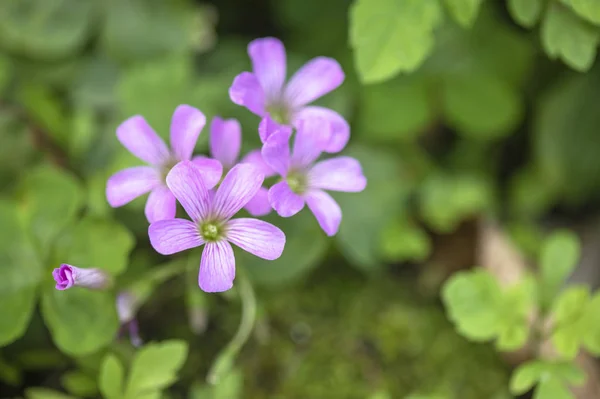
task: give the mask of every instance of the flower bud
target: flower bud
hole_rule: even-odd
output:
[[[139,335],[139,330],[137,321],[135,315],[138,308],[138,304],[136,298],[132,293],[125,291],[118,294],[116,302],[117,311],[121,327],[119,335],[120,337],[124,335],[125,331],[127,330],[129,334],[130,340],[133,346],[138,347],[144,343]]]
[[[56,283],[56,289],[61,290],[65,290],[75,286],[79,286],[94,289],[102,289],[107,287],[110,282],[110,277],[105,271],[95,268],[85,269],[66,264],[61,264],[60,268],[55,268],[52,273]]]

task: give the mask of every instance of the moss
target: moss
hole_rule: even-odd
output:
[[[246,398],[363,399],[379,388],[386,388],[394,398],[401,398],[415,392],[432,393],[443,393],[449,398],[472,399],[507,397],[508,370],[490,346],[467,342],[455,333],[438,304],[419,301],[408,285],[386,279],[367,281],[333,271],[295,288],[279,292],[263,299],[269,315],[270,338],[266,345],[248,347],[242,359],[246,377]]]

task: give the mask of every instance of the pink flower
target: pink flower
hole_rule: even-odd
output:
[[[342,156],[314,163],[321,153],[322,142],[327,136],[322,133],[328,129],[328,121],[321,119],[311,119],[300,122],[295,137],[293,150],[291,155],[289,145],[290,133],[285,131],[274,132],[267,140],[262,149],[263,160],[281,176],[282,180],[271,187],[268,194],[270,203],[278,214],[283,217],[290,217],[301,211],[306,203],[321,227],[328,236],[334,236],[338,231],[342,216],[341,209],[337,203],[325,190],[345,192],[361,192],[366,186],[366,179],[363,174],[360,163],[354,158]]]
[[[56,282],[56,289],[61,290],[65,290],[75,286],[79,286],[94,289],[102,289],[107,287],[110,283],[110,279],[106,272],[102,270],[93,268],[88,269],[80,268],[67,264],[61,264],[59,268],[55,268],[52,273],[53,277]]]
[[[176,108],[171,121],[170,135],[171,149],[168,148],[164,142],[155,132],[142,116],[134,116],[122,123],[117,129],[117,137],[124,147],[135,156],[149,165],[147,166],[132,167],[118,172],[109,178],[106,188],[106,196],[109,203],[112,207],[120,207],[140,196],[150,192],[145,209],[145,214],[149,222],[174,218],[176,211],[176,200],[165,184],[165,177],[173,165],[180,161],[191,159],[198,137],[205,124],[206,120],[202,112],[188,105],[181,105]],[[221,166],[216,160],[210,162],[204,162],[202,167],[208,178],[214,169],[220,170]]]
[[[259,128],[260,137],[264,144],[269,132],[275,130],[270,125],[277,124],[288,130],[293,126],[297,127],[299,121],[316,117],[326,119],[331,125],[330,136],[324,140],[324,151],[333,153],[341,151],[348,141],[350,133],[349,125],[341,115],[330,109],[318,106],[307,105],[338,87],[344,82],[345,75],[337,60],[325,57],[317,57],[309,61],[294,74],[286,85],[286,53],[283,43],[275,38],[268,37],[254,40],[248,44],[248,53],[252,63],[253,72],[243,72],[237,76],[229,90],[230,97],[233,102],[246,108],[262,118]]]
[[[235,260],[231,243],[263,259],[272,260],[279,258],[285,245],[285,235],[280,229],[267,222],[251,218],[230,219],[254,197],[262,185],[264,177],[257,168],[249,164],[238,164],[231,169],[215,192],[209,191],[203,180],[203,176],[198,167],[193,162],[183,161],[172,168],[166,179],[167,185],[192,220],[179,219],[163,220],[152,223],[149,227],[149,236],[151,244],[158,253],[168,255],[204,245],[199,272],[199,287],[206,292],[220,292],[228,290],[232,287],[235,276]]]
[[[200,156],[194,157],[194,163],[202,167],[206,163],[208,163],[206,169],[212,174],[208,180],[209,183],[220,181],[223,174],[224,175],[239,162],[253,164],[264,177],[272,177],[275,173],[269,166],[264,163],[260,150],[254,150],[250,152],[240,161],[239,160],[242,139],[242,135],[240,123],[234,119],[222,119],[218,117],[214,117],[211,123],[210,130],[210,138],[209,145],[211,158]],[[253,216],[263,216],[271,212],[271,208],[268,199],[268,189],[261,187],[253,198],[248,202],[244,208]],[[211,166],[215,159],[221,163],[223,169],[212,168]],[[214,187],[207,184],[208,190]]]

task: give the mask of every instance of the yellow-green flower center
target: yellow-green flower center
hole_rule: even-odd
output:
[[[290,171],[286,177],[285,180],[292,191],[297,194],[303,194],[307,187],[307,181],[305,173]]]
[[[221,225],[215,222],[203,222],[200,227],[200,232],[203,239],[207,242],[213,242],[217,241],[221,239],[223,235],[223,229]]]
[[[276,104],[271,105],[267,107],[267,111],[268,111],[271,118],[277,123],[282,125],[286,125],[290,124],[290,113],[288,107],[283,104]]]

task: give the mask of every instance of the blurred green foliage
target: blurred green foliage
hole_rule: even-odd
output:
[[[508,368],[488,344],[472,344],[454,332],[448,317],[465,337],[478,341],[494,340],[500,350],[520,347],[528,335],[527,312],[534,302],[566,323],[550,337],[566,361],[525,363],[512,375],[512,394],[523,394],[538,383],[537,395],[566,391],[565,385],[582,380],[569,361],[579,346],[600,354],[598,295],[577,287],[559,293],[565,279],[575,267],[580,249],[576,238],[564,232],[542,241],[540,222],[558,213],[568,218],[596,209],[600,194],[600,114],[595,110],[600,86],[600,69],[595,61],[599,42],[600,2],[593,0],[279,0],[202,2],[189,0],[4,0],[0,2],[0,391],[2,396],[41,399],[78,397],[231,399],[240,398],[382,399],[391,398],[508,398]],[[230,102],[227,91],[235,75],[251,68],[245,47],[251,39],[270,35],[282,38],[288,52],[288,74],[316,55],[336,57],[347,75],[342,87],[317,102],[338,111],[352,123],[352,141],[344,153],[360,160],[369,184],[363,193],[334,195],[345,214],[337,237],[328,240],[307,210],[293,219],[265,218],[285,230],[288,240],[283,257],[270,263],[241,252],[235,255],[256,288],[258,315],[252,338],[221,383],[212,387],[203,380],[213,360],[234,334],[240,315],[240,294],[236,290],[221,296],[206,296],[196,285],[199,252],[167,260],[150,249],[142,199],[114,211],[105,201],[105,181],[114,171],[137,163],[116,141],[115,126],[134,114],[142,114],[163,138],[167,136],[172,111],[181,103],[193,105],[208,115],[238,118],[243,126],[244,151],[258,147],[257,117]],[[460,272],[441,290],[447,313],[419,287],[432,257],[462,226],[482,217],[500,218],[526,254],[539,259],[539,276],[508,289],[483,271]],[[106,291],[55,291],[50,272],[62,262],[104,269],[115,283]],[[117,293],[134,292],[144,341],[153,342],[137,349],[118,338]],[[196,153],[206,153],[208,127],[198,141]],[[454,266],[452,250],[441,263]]]

